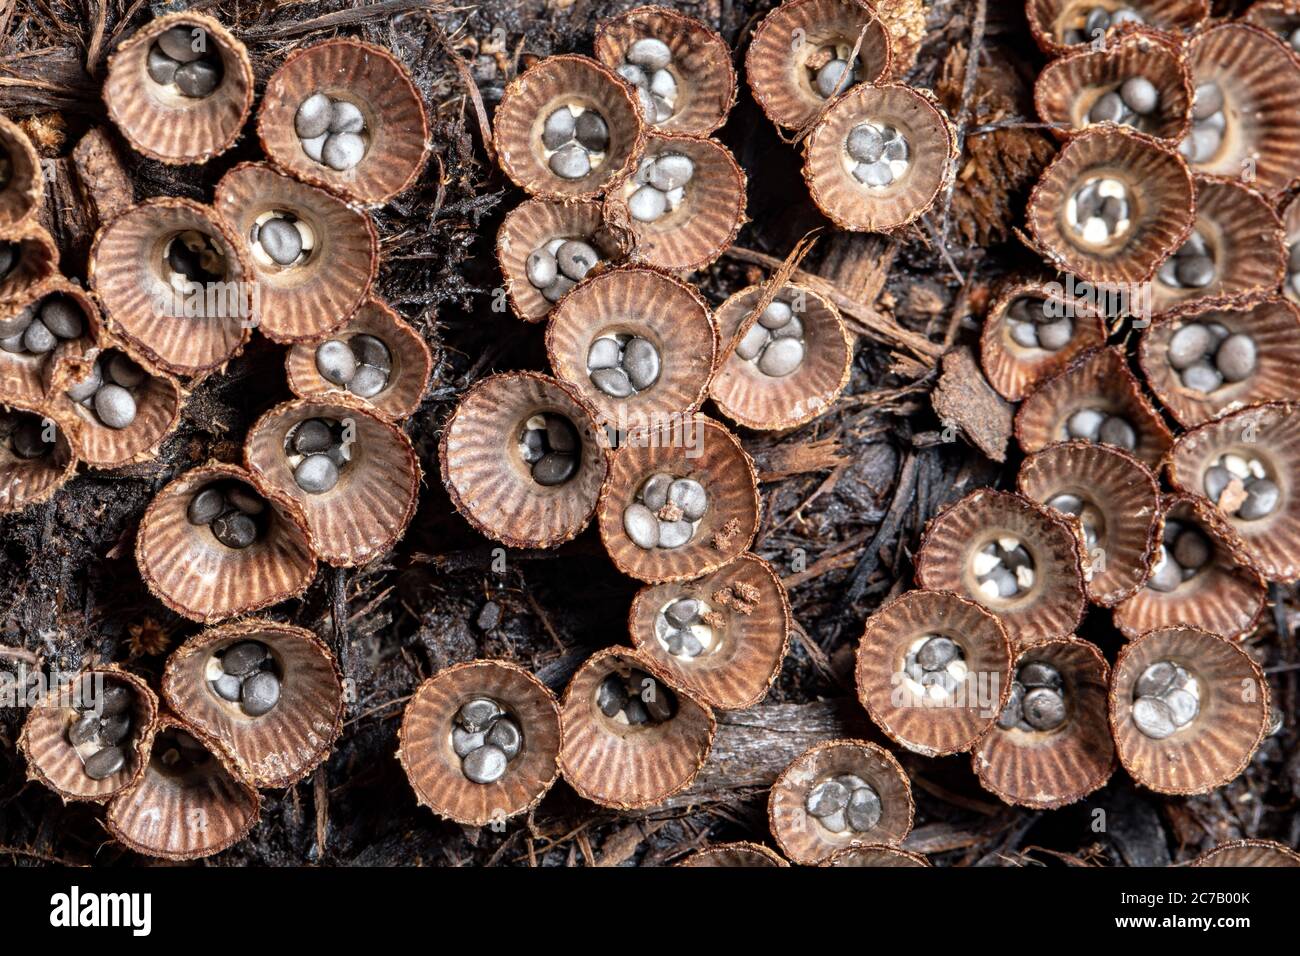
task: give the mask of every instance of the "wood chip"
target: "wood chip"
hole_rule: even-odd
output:
[[[1007,445],[1012,433],[1013,407],[997,394],[988,383],[969,349],[962,347],[946,354],[942,363],[942,376],[932,396],[932,404],[942,422],[960,429],[967,439],[989,458],[998,462],[1005,462]]]

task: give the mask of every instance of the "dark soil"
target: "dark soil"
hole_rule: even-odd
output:
[[[427,337],[436,359],[427,401],[406,424],[427,477],[418,514],[394,552],[362,570],[322,570],[303,599],[273,608],[272,615],[315,630],[330,640],[355,691],[342,737],[325,767],[288,792],[265,792],[262,819],[247,840],[206,862],[215,865],[345,864],[660,865],[712,841],[768,841],[763,787],[715,773],[697,801],[643,814],[620,814],[583,802],[561,782],[528,818],[513,820],[504,833],[457,827],[419,807],[394,755],[402,707],[421,680],[448,664],[480,657],[515,659],[559,689],[589,652],[626,641],[626,612],[637,585],[614,571],[593,529],[553,552],[510,552],[503,573],[493,572],[490,546],[453,510],[439,480],[436,447],[442,423],[467,387],[495,370],[546,368],[541,329],[494,310],[496,226],[522,195],[487,160],[473,104],[452,57],[466,58],[489,115],[510,73],[551,52],[589,52],[594,23],[632,2],[552,4],[485,0],[471,10],[425,1],[256,3],[223,0],[193,5],[220,17],[249,45],[260,86],[292,49],[336,35],[354,35],[390,48],[409,67],[430,108],[435,156],[415,186],[375,213],[385,259],[377,291]],[[788,435],[742,435],[762,474],[763,519],[755,549],[785,574],[801,629],[766,705],[794,704],[792,723],[820,700],[833,700],[852,728],[864,720],[853,699],[852,654],[866,618],[883,600],[909,587],[920,530],[942,506],[980,485],[1010,487],[1019,453],[1000,464],[941,426],[928,401],[945,345],[971,340],[997,278],[1036,266],[1011,229],[1023,219],[1026,187],[1055,148],[1034,128],[1025,86],[1039,67],[1018,1],[991,0],[983,23],[974,0],[934,0],[924,49],[909,81],[934,88],[954,116],[964,117],[968,150],[954,195],[898,239],[839,240],[813,207],[800,177],[798,147],[782,142],[745,90],[720,136],[749,173],[749,218],[734,253],[695,278],[713,303],[764,277],[764,255],[782,261],[805,232],[822,229],[804,268],[837,281],[843,293],[888,326],[924,335],[934,349],[910,352],[887,334],[859,334],[850,389],[831,413]],[[116,472],[79,474],[47,505],[0,520],[0,624],[6,669],[32,656],[51,669],[118,660],[157,678],[168,650],[198,630],[147,594],[131,553],[142,510],[165,482],[206,459],[237,460],[244,430],[261,411],[288,397],[281,348],[259,338],[227,371],[198,385],[157,461]],[[1139,790],[1121,770],[1106,788],[1073,807],[1045,814],[1006,806],[977,785],[967,758],[905,759],[919,805],[912,845],[940,864],[1144,865],[1184,860],[1225,839],[1250,835],[1300,843],[1294,589],[1283,587],[1249,649],[1269,671],[1286,721],[1238,781],[1206,797],[1174,800]],[[174,194],[210,201],[212,187],[230,165],[261,157],[248,131],[232,151],[201,168],[171,168],[133,155],[108,122],[98,93],[107,50],[151,15],[143,1],[19,0],[0,16],[0,110],[26,124],[56,174],[86,129],[108,128],[130,174],[137,199]],[[0,710],[0,861],[111,865],[148,863],[111,842],[96,807],[69,805],[26,776],[15,746],[24,710]],[[705,20],[739,49],[770,1],[714,0],[671,4]],[[67,275],[84,276],[85,239],[54,210]],[[1093,612],[1082,631],[1112,658],[1120,640],[1104,612]],[[980,67],[966,85],[966,48],[977,36]],[[500,57],[488,55],[496,30],[505,31]],[[846,253],[858,270],[835,266]]]

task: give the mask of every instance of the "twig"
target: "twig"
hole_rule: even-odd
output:
[[[949,228],[951,207],[957,175],[965,149],[966,127],[970,118],[971,102],[978,75],[978,65],[984,39],[987,17],[987,0],[976,0],[970,40],[967,53],[961,98],[956,124],[956,154],[953,159],[954,166],[945,194],[939,234],[939,246],[945,252]]]

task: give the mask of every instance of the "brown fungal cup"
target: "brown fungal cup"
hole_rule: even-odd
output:
[[[560,773],[558,762],[566,733],[554,695],[523,667],[505,661],[473,660],[444,669],[422,683],[405,710],[399,734],[398,756],[420,803],[441,816],[471,827],[497,823],[535,807]],[[494,723],[486,732],[465,729],[466,707],[482,700],[495,705],[494,722],[504,718],[516,731],[507,742],[493,736]],[[486,768],[470,758],[490,744],[497,765]]]
[[[27,778],[37,780],[58,794],[62,800],[104,802],[138,782],[143,774],[158,712],[158,699],[143,679],[114,665],[90,666],[68,684],[54,689],[28,713],[17,744],[27,763]],[[114,750],[121,752],[120,766],[112,770],[117,761],[91,760],[102,752],[111,757]]]
[[[1073,358],[1085,350],[1104,345],[1107,336],[1104,314],[1085,297],[1071,294],[1063,284],[1054,281],[1026,280],[1015,282],[1003,290],[988,309],[980,339],[981,363],[988,381],[999,394],[1011,401],[1020,401],[1042,382],[1064,370]]]
[[[60,275],[55,275],[28,289],[23,298],[0,305],[0,337],[6,341],[6,347],[0,350],[0,401],[41,402],[46,398],[56,368],[61,358],[81,354],[99,339],[102,324],[98,307],[92,297],[79,286]],[[44,342],[35,343],[33,332],[43,332]],[[19,340],[18,348],[11,352],[13,338]]]
[[[1026,0],[1025,8],[1031,31],[1040,48],[1050,56],[1057,56],[1082,43],[1091,43],[1106,35],[1107,30],[1127,31],[1142,26],[1170,35],[1173,41],[1181,33],[1191,33],[1201,26],[1210,14],[1210,0],[1104,0],[1100,3],[1093,0]],[[1088,24],[1089,15],[1098,6],[1107,13],[1106,24]],[[1130,15],[1115,19],[1115,13],[1122,9]],[[1107,36],[1108,43],[1114,38]]]
[[[312,580],[316,567],[302,511],[293,500],[254,488],[251,474],[236,466],[214,462],[188,470],[163,488],[155,497],[141,521],[136,543],[136,560],[148,589],[174,612],[205,624],[254,611],[301,594]],[[195,496],[208,489],[231,490],[250,499],[249,512],[260,503],[262,508],[250,516],[256,529],[252,542],[243,548],[223,544],[209,524],[192,523],[188,513]]]
[[[1206,793],[1227,783],[1242,773],[1266,732],[1269,720],[1269,688],[1261,670],[1241,648],[1212,634],[1189,627],[1171,627],[1146,634],[1122,648],[1112,674],[1109,698],[1110,724],[1122,765],[1139,783],[1157,792],[1178,795]],[[1174,672],[1168,684],[1166,671]]]
[[[1250,185],[1196,176],[1196,222],[1187,242],[1159,267],[1151,286],[1152,308],[1156,315],[1176,308],[1185,309],[1210,300],[1227,305],[1274,292],[1286,274],[1286,257],[1283,225],[1271,206]],[[1207,258],[1212,268],[1205,268]]]
[[[511,180],[533,196],[561,201],[591,199],[613,187],[634,171],[644,145],[645,130],[641,109],[630,85],[595,60],[577,55],[549,56],[509,83],[495,112],[494,141],[500,164]],[[584,123],[582,139],[577,138],[577,120],[588,113],[595,115],[589,131]],[[551,118],[565,110],[572,119],[560,122]],[[552,124],[552,134],[545,133],[549,120]]]
[[[369,215],[326,191],[305,184],[262,163],[242,163],[225,174],[217,186],[213,206],[224,217],[239,240],[258,290],[253,302],[252,320],[262,333],[276,342],[312,341],[348,323],[368,295],[378,270],[378,238]]]
[[[891,36],[871,7],[853,0],[790,0],[774,8],[755,29],[746,56],[746,74],[753,96],[770,120],[778,126],[799,129],[814,121],[833,97],[827,94],[842,94],[860,83],[876,83],[889,74],[891,63]],[[842,80],[843,66],[862,36],[851,84]],[[838,62],[838,71],[831,64]]]
[[[255,279],[236,236],[213,209],[183,198],[169,197],[149,200],[127,209],[99,231],[91,251],[89,279],[105,311],[109,329],[152,364],[176,375],[202,375],[220,367],[241,350],[251,333],[250,283]]]
[[[1203,91],[1201,104],[1193,108],[1194,130],[1179,148],[1197,173],[1244,181],[1269,198],[1277,198],[1300,174],[1300,61],[1289,46],[1268,30],[1242,22],[1228,22],[1207,29],[1188,41],[1187,60],[1195,88]]]
[[[979,605],[949,592],[913,590],[886,604],[868,619],[856,653],[857,696],[875,723],[897,744],[926,756],[942,756],[967,750],[993,723],[1005,704],[1011,683],[1012,651],[1002,622]]]
[[[439,452],[442,479],[456,508],[480,533],[515,548],[551,548],[575,537],[590,521],[609,470],[607,437],[596,425],[594,411],[570,385],[534,372],[515,372],[488,376],[468,390],[444,427]]]
[[[245,464],[261,492],[294,500],[304,517],[311,546],[317,557],[336,567],[360,566],[387,552],[405,531],[417,506],[421,469],[410,439],[398,427],[374,414],[363,401],[339,394],[289,401],[269,410],[250,428],[244,447]],[[330,433],[327,446],[315,444],[317,425],[323,422]]]
[[[717,844],[691,854],[676,865],[684,867],[713,867],[736,868],[776,867],[787,867],[791,864],[776,852],[763,845],[745,841]]]
[[[601,805],[626,810],[651,807],[690,786],[709,754],[717,725],[710,709],[683,691],[669,689],[651,675],[647,664],[640,652],[614,647],[596,652],[577,670],[560,703],[564,738],[559,760],[564,779],[584,798]]]
[[[625,258],[631,244],[631,231],[606,220],[600,202],[593,200],[566,202],[531,199],[520,204],[506,215],[497,234],[496,250],[511,308],[522,320],[539,323],[549,316],[560,298],[579,281],[617,264]],[[563,243],[574,240],[586,245],[596,258],[579,247],[570,247],[575,254],[566,258],[567,274],[557,266],[553,277],[548,263],[563,247]],[[530,267],[535,257],[545,260],[540,273]],[[548,284],[540,287],[530,279],[530,270],[537,279],[551,279]]]
[[[1039,74],[1034,87],[1035,106],[1042,122],[1056,125],[1058,134],[1103,122],[1123,123],[1176,147],[1189,129],[1193,90],[1190,78],[1178,46],[1166,36],[1144,30],[1124,33],[1112,44],[1100,49],[1082,47],[1048,63]],[[1146,82],[1141,88],[1124,85],[1135,78]],[[1154,91],[1155,103],[1150,105],[1140,97]],[[1139,113],[1123,97],[1126,93],[1131,101],[1145,111]]]
[[[1105,785],[1117,763],[1107,718],[1108,664],[1093,644],[1071,637],[1034,645],[1020,654],[1012,670],[1014,681],[1009,706],[972,750],[972,765],[983,786],[1009,804],[1051,810],[1074,802]]]
[[[747,550],[758,526],[759,504],[754,464],[735,437],[719,424],[699,414],[666,426],[627,433],[611,458],[609,477],[601,492],[597,515],[601,538],[616,567],[623,573],[646,583],[663,583],[699,577],[725,566]]]
[[[712,139],[652,131],[646,136],[644,150],[632,175],[611,190],[606,204],[615,208],[610,217],[628,221],[635,240],[632,259],[665,270],[690,273],[714,262],[733,242],[745,220],[746,176],[728,149]]]
[[[254,76],[246,47],[218,21],[203,14],[187,11],[156,17],[122,43],[110,57],[102,95],[111,118],[133,148],[154,159],[171,164],[200,164],[232,147],[247,119],[254,97]],[[206,68],[190,82],[207,91],[200,94],[182,84],[182,70],[193,69],[192,62]],[[158,56],[170,71],[164,84],[156,60]],[[165,54],[167,49],[191,58],[179,61]]]
[[[80,355],[61,357],[50,379],[50,402],[81,424],[73,438],[76,456],[92,468],[109,469],[151,460],[157,456],[160,446],[175,429],[179,421],[184,394],[176,379],[129,355],[121,346],[105,337],[102,345],[90,348]],[[98,389],[95,383],[114,385],[115,381],[105,379],[105,367],[125,367],[124,380],[137,382],[129,389],[131,414],[129,423],[122,425],[118,419],[110,426],[95,408],[93,395],[79,401],[75,398],[91,388]]]
[[[1194,192],[1192,177],[1182,158],[1158,141],[1144,134],[1112,125],[1088,128],[1072,136],[1041,176],[1031,194],[1027,211],[1028,228],[1038,251],[1059,271],[1075,274],[1089,283],[1140,283],[1150,279],[1159,264],[1185,241],[1193,224]]]
[[[256,822],[261,808],[258,794],[196,728],[165,712],[159,718],[145,770],[138,783],[118,795],[109,803],[106,817],[107,829],[117,841],[139,854],[176,861],[202,858],[222,851],[243,839]]]
[[[624,267],[600,274],[576,287],[553,312],[546,333],[547,355],[557,377],[568,383],[595,408],[600,421],[623,430],[655,425],[696,411],[704,400],[717,361],[719,342],[706,302],[692,285],[646,267]],[[628,358],[626,346],[639,340],[642,344],[632,347],[645,353],[638,367]],[[611,361],[602,354],[613,340],[618,357]]]
[[[882,747],[860,740],[829,740],[811,747],[784,769],[771,787],[768,808],[769,825],[780,849],[794,863],[809,865],[823,862],[835,852],[849,846],[901,843],[912,828],[914,808],[910,783],[897,759]],[[862,823],[875,819],[872,826],[859,830],[830,815],[831,824],[845,823],[845,829],[832,828],[811,812],[808,804],[815,790],[847,776],[857,792],[865,787],[875,795],[873,810]],[[813,809],[823,810],[814,798]],[[850,784],[840,783],[846,790]]]
[[[1081,354],[1061,373],[1043,383],[1023,401],[1016,417],[1015,434],[1022,448],[1029,454],[1056,442],[1078,439],[1116,446],[1132,455],[1152,470],[1157,469],[1173,441],[1169,429],[1145,396],[1137,380],[1128,368],[1123,355],[1114,348],[1098,348]]]
[[[1262,402],[1300,398],[1300,386],[1293,371],[1300,362],[1300,307],[1286,299],[1274,298],[1241,305],[1210,305],[1181,311],[1157,321],[1142,333],[1138,359],[1151,390],[1176,420],[1189,428],[1231,409]]]
[[[372,296],[363,300],[348,322],[324,341],[342,341],[349,344],[358,336],[368,336],[379,340],[387,348],[390,366],[383,386],[378,392],[363,399],[376,414],[395,422],[408,417],[418,408],[427,388],[432,367],[432,355],[423,337],[382,300]],[[317,362],[317,351],[324,342],[309,342],[292,346],[286,358],[286,372],[291,390],[300,397],[320,396],[336,391],[350,391],[348,386],[337,385],[323,377]]]
[[[1217,846],[1194,859],[1190,865],[1197,867],[1300,867],[1300,853],[1278,842],[1258,839],[1244,839],[1231,841]]]
[[[1169,496],[1161,502],[1160,537],[1151,573],[1143,587],[1115,607],[1114,622],[1121,632],[1130,639],[1152,630],[1184,624],[1233,640],[1251,632],[1263,611],[1267,588],[1239,539],[1216,509],[1203,498],[1192,496]],[[1191,533],[1179,548],[1179,540],[1187,531]]]
[[[664,6],[648,5],[634,8],[599,23],[594,42],[595,55],[606,67],[616,72],[630,64],[639,68],[649,81],[655,77],[657,70],[665,70],[674,82],[660,88],[673,94],[667,118],[661,120],[646,113],[646,123],[668,132],[704,136],[721,126],[735,101],[736,79],[731,60],[731,50],[722,37],[699,20]],[[663,50],[651,44],[636,45],[638,40],[656,39],[667,47],[669,61],[663,66],[657,65],[663,56]],[[641,79],[634,71],[627,71],[635,79]],[[648,105],[653,108],[659,105],[652,99]]]
[[[257,117],[258,139],[271,162],[308,184],[324,188],[365,204],[381,204],[409,187],[419,175],[429,155],[428,123],[424,104],[405,67],[387,50],[351,38],[336,38],[292,51],[269,80]],[[305,103],[318,95],[328,99],[312,102],[320,107],[299,117]],[[336,152],[329,150],[331,138],[341,135],[357,138],[335,143]],[[328,116],[325,132],[314,133],[321,116]],[[307,152],[320,144],[319,160]],[[300,127],[307,140],[299,138]]]
[[[916,580],[924,588],[954,592],[983,606],[999,618],[1015,651],[1037,642],[1070,635],[1081,620],[1086,605],[1079,557],[1073,528],[1063,517],[1017,494],[980,489],[951,505],[928,523],[916,559]]]
[[[1086,591],[1091,602],[1110,608],[1134,594],[1145,582],[1159,546],[1160,516],[1160,485],[1149,470],[1133,457],[1115,447],[1079,441],[1052,445],[1026,458],[1017,475],[1019,493],[1067,517],[1074,524]]]
[[[292,786],[325,760],[342,730],[343,688],[334,656],[327,645],[309,630],[255,617],[227,624],[195,634],[168,656],[161,689],[169,707],[205,736],[255,787],[277,789]],[[232,668],[222,667],[231,653],[244,654],[250,644],[265,654],[263,672],[273,675],[274,701],[270,691],[257,692],[243,687],[245,703],[224,697]]]
[[[28,136],[19,125],[4,116],[0,116],[0,165],[5,167],[6,175],[0,177],[0,229],[10,229],[22,223],[42,206],[44,193],[43,176],[38,155]]]
[[[1295,251],[1300,245],[1300,194],[1297,194],[1283,205],[1281,212],[1285,235],[1284,242],[1288,258],[1282,294],[1291,302],[1300,305],[1300,270],[1300,252]]]
[[[1214,503],[1265,579],[1287,583],[1300,577],[1300,494],[1295,477],[1300,470],[1300,405],[1288,402],[1257,405],[1224,416],[1186,432],[1175,442],[1168,464],[1168,479],[1177,490],[1206,498]]]
[[[863,85],[840,97],[816,125],[804,144],[804,176],[815,204],[838,228],[870,232],[889,232],[914,222],[927,211],[953,180],[957,153],[956,133],[949,119],[930,92],[896,84]]]
[[[829,410],[848,383],[853,344],[833,303],[809,288],[786,283],[773,298],[781,304],[765,321],[755,320],[737,348],[730,349],[731,342],[764,293],[764,287],[752,286],[731,295],[714,313],[725,358],[712,380],[708,394],[726,417],[746,427],[761,430],[784,430],[804,424]],[[766,351],[783,338],[792,338],[801,346],[784,355],[780,346],[770,358]],[[797,326],[788,321],[769,331],[766,326],[786,319],[786,311]]]
[[[836,851],[819,865],[831,867],[873,867],[877,868],[910,867],[929,867],[930,863],[923,855],[897,847],[880,844],[865,844],[845,847]]]
[[[0,399],[0,514],[18,511],[46,502],[71,478],[78,461],[74,450],[79,423],[58,410],[52,403],[37,403]]]
[[[1239,18],[1244,22],[1261,27],[1290,43],[1290,39],[1300,26],[1300,5],[1294,0],[1255,0]]]
[[[680,688],[711,707],[723,710],[742,709],[761,701],[779,672],[787,648],[792,621],[787,593],[771,564],[748,552],[730,564],[694,581],[653,585],[641,589],[634,598],[629,615],[629,631],[650,672],[674,688]]]
[[[32,218],[13,225],[0,227],[0,261],[8,261],[0,271],[0,313],[11,302],[23,299],[32,288],[45,282],[56,274],[59,260],[59,253],[48,231]]]

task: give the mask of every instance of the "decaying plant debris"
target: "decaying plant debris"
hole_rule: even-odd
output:
[[[799,629],[779,677],[764,704],[720,715],[714,751],[692,787],[652,810],[623,814],[593,807],[560,782],[536,809],[500,832],[445,823],[417,805],[394,753],[401,710],[424,677],[448,665],[484,656],[518,662],[558,692],[592,651],[628,640],[622,628],[637,584],[614,571],[593,528],[556,550],[499,552],[456,514],[439,482],[428,479],[407,535],[387,557],[361,569],[323,569],[303,599],[276,609],[278,616],[323,636],[334,650],[351,691],[341,738],[329,762],[289,791],[267,793],[261,821],[246,840],[211,860],[215,864],[657,865],[716,842],[767,839],[766,788],[793,758],[816,742],[849,735],[886,743],[853,697],[853,652],[867,614],[909,587],[921,528],[946,504],[1000,477],[1009,416],[964,351],[940,358],[953,343],[972,343],[998,277],[1031,271],[1037,262],[1016,238],[1028,188],[1056,149],[1033,115],[1031,42],[1020,4],[933,0],[912,84],[935,88],[965,146],[953,187],[921,221],[894,237],[833,235],[799,180],[799,161],[745,93],[719,135],[749,174],[749,222],[728,254],[695,278],[712,304],[767,277],[810,230],[817,244],[792,277],[831,298],[858,339],[850,384],[833,411],[787,435],[743,437],[759,469],[763,514],[755,549],[784,575]],[[428,475],[435,475],[440,427],[463,392],[492,371],[545,368],[543,330],[509,314],[491,248],[499,221],[523,197],[494,166],[485,127],[507,81],[542,55],[590,51],[594,24],[632,2],[486,0],[470,8],[433,0],[282,2],[211,0],[193,6],[222,20],[249,46],[259,90],[289,51],[340,34],[388,47],[411,72],[429,107],[434,156],[415,186],[375,212],[384,262],[376,291],[424,335],[433,352],[432,388],[406,426]],[[157,460],[104,473],[81,473],[46,505],[0,521],[0,667],[76,667],[122,661],[157,676],[166,655],[197,629],[147,595],[131,555],[140,515],[159,487],[204,460],[237,461],[245,432],[262,411],[291,397],[283,372],[284,348],[262,340],[195,390]],[[1269,675],[1285,722],[1239,779],[1206,797],[1168,798],[1137,789],[1123,774],[1079,804],[1047,814],[1004,806],[980,787],[965,756],[933,760],[900,754],[917,798],[916,826],[905,845],[941,864],[1153,865],[1188,859],[1217,843],[1246,836],[1300,842],[1300,745],[1296,724],[1295,589],[1274,586],[1267,618],[1246,646]],[[107,121],[99,94],[108,52],[150,13],[127,0],[18,0],[0,13],[0,112],[19,120],[44,157],[48,217],[69,275],[83,276],[93,229],[131,201],[172,194],[207,202],[218,179],[236,163],[260,158],[248,130],[233,150],[200,168],[167,167],[130,151]],[[0,711],[0,858],[20,863],[125,864],[141,859],[111,841],[94,813],[28,781],[15,745],[24,710]],[[713,0],[672,4],[717,29],[741,58],[748,33],[772,4]],[[1096,611],[1080,630],[1112,658],[1121,638]],[[976,414],[947,428],[930,404]]]

